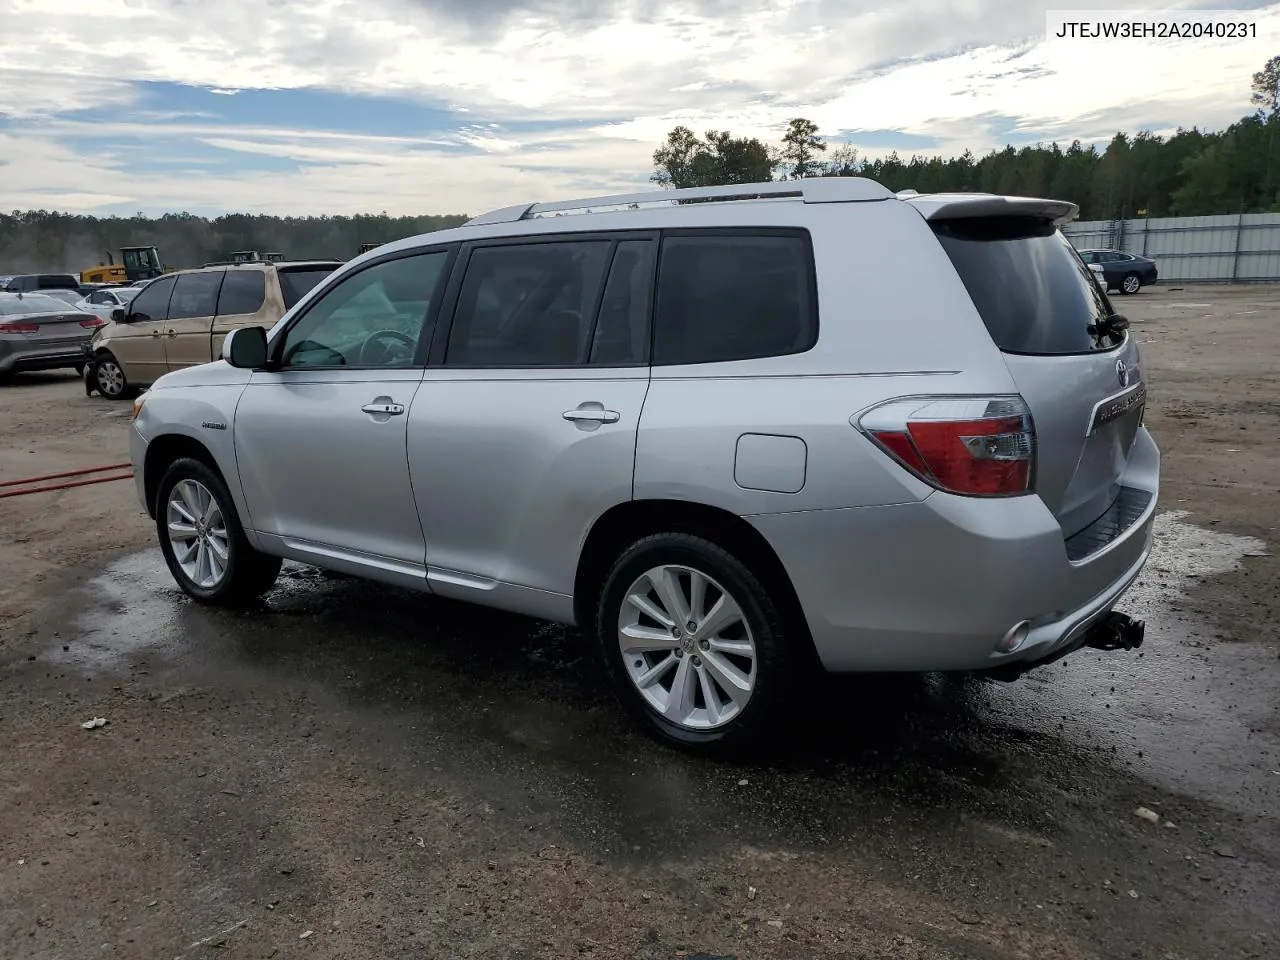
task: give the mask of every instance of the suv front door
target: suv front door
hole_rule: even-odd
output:
[[[447,337],[437,336],[430,366],[409,418],[408,455],[415,493],[427,537],[428,578],[434,593],[466,600],[483,590],[487,604],[537,612],[552,618],[569,616],[578,549],[593,521],[611,506],[630,499],[637,428],[648,385],[649,304],[657,235],[544,237],[474,244],[464,248],[465,265],[450,297],[456,303]]]
[[[112,331],[111,350],[122,367],[129,382],[136,384],[152,383],[167,371],[165,348],[165,325],[168,319],[169,303],[177,277],[166,277],[153,282],[134,298],[126,309],[128,322]]]
[[[271,550],[304,562],[368,577],[422,587],[425,576],[425,547],[406,459],[406,423],[419,386],[452,249],[438,248],[377,262],[347,276],[324,293],[272,340],[272,369],[254,372],[237,408],[233,430],[241,481],[253,530],[272,542]]]

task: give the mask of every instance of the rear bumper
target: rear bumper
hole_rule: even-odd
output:
[[[970,671],[1043,660],[1069,647],[1113,608],[1140,573],[1150,553],[1158,490],[1159,452],[1146,429],[1140,429],[1122,484],[1148,494],[1142,508],[1125,516],[1125,529],[1085,556],[1071,549],[1053,515],[1038,497],[986,500],[935,493],[920,503],[762,516],[746,518],[768,539],[787,570],[799,598],[821,662],[831,671]],[[1011,652],[998,652],[996,646],[1016,624],[1028,621],[1027,637]]]
[[[3,343],[0,347],[0,373],[71,368],[79,366],[85,362],[80,348],[61,345],[50,347],[42,347],[37,344]]]

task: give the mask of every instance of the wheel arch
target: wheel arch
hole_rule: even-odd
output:
[[[154,520],[156,511],[156,500],[160,482],[170,465],[179,459],[188,457],[200,461],[217,473],[225,484],[228,480],[212,451],[200,441],[185,434],[170,433],[155,437],[147,445],[143,471],[144,491],[148,513]]]
[[[800,647],[815,665],[819,662],[800,601],[785,567],[763,534],[741,517],[721,508],[693,502],[673,500],[632,500],[614,506],[599,517],[589,532],[580,551],[575,578],[573,600],[575,620],[580,629],[592,630],[597,602],[613,562],[630,545],[643,537],[659,533],[683,533],[704,538],[727,550],[749,567],[775,599],[789,626],[795,630]]]

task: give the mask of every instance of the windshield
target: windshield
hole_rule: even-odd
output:
[[[1108,331],[1104,322],[1113,312],[1104,292],[1069,242],[1051,222],[1024,217],[979,217],[936,221],[931,224],[997,346],[1004,352],[1029,355],[1064,355],[1110,350],[1123,341],[1123,331]]]
[[[0,298],[0,315],[15,315],[65,312],[67,308],[66,304],[56,299],[41,295],[25,295],[21,298],[10,296]]]
[[[333,271],[334,267],[314,267],[294,270],[278,270],[278,276],[286,309],[292,308],[304,295],[312,289]]]

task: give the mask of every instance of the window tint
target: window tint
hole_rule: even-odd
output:
[[[319,268],[278,271],[278,278],[286,309],[290,309],[298,303],[301,298],[332,272],[334,267]]]
[[[456,365],[516,366],[557,366],[581,364],[585,358],[595,310],[613,244],[609,241],[567,241],[478,248],[470,256],[450,334],[445,363]]]
[[[646,362],[648,353],[650,308],[656,243],[650,240],[620,242],[616,247],[598,316],[590,357],[591,364],[620,365]]]
[[[799,236],[724,235],[720,236],[672,237],[663,240],[656,307],[653,363],[659,365],[717,362],[783,355],[809,350],[816,340],[816,312],[811,293],[812,262],[807,242]]]
[[[415,365],[418,345],[428,341],[436,319],[428,313],[449,254],[444,250],[383,262],[348,276],[321,296],[289,331],[284,345],[283,362],[289,366],[333,366],[402,367]]]
[[[264,303],[266,292],[264,271],[259,270],[227,270],[219,293],[216,312],[219,316],[252,314],[261,309]]]
[[[214,317],[219,287],[223,278],[223,271],[211,271],[209,272],[183,274],[179,275],[170,303],[169,319]]]
[[[136,296],[130,306],[131,322],[144,322],[167,319],[169,300],[175,284],[176,277],[165,277],[151,283]]]
[[[936,221],[931,224],[997,346],[1004,352],[1037,355],[1071,354],[1110,349],[1120,342],[1121,335],[1100,337],[1091,332],[1097,321],[1110,313],[1110,306],[1088,268],[1076,255],[1068,240],[1048,221],[1019,217],[991,217]]]

